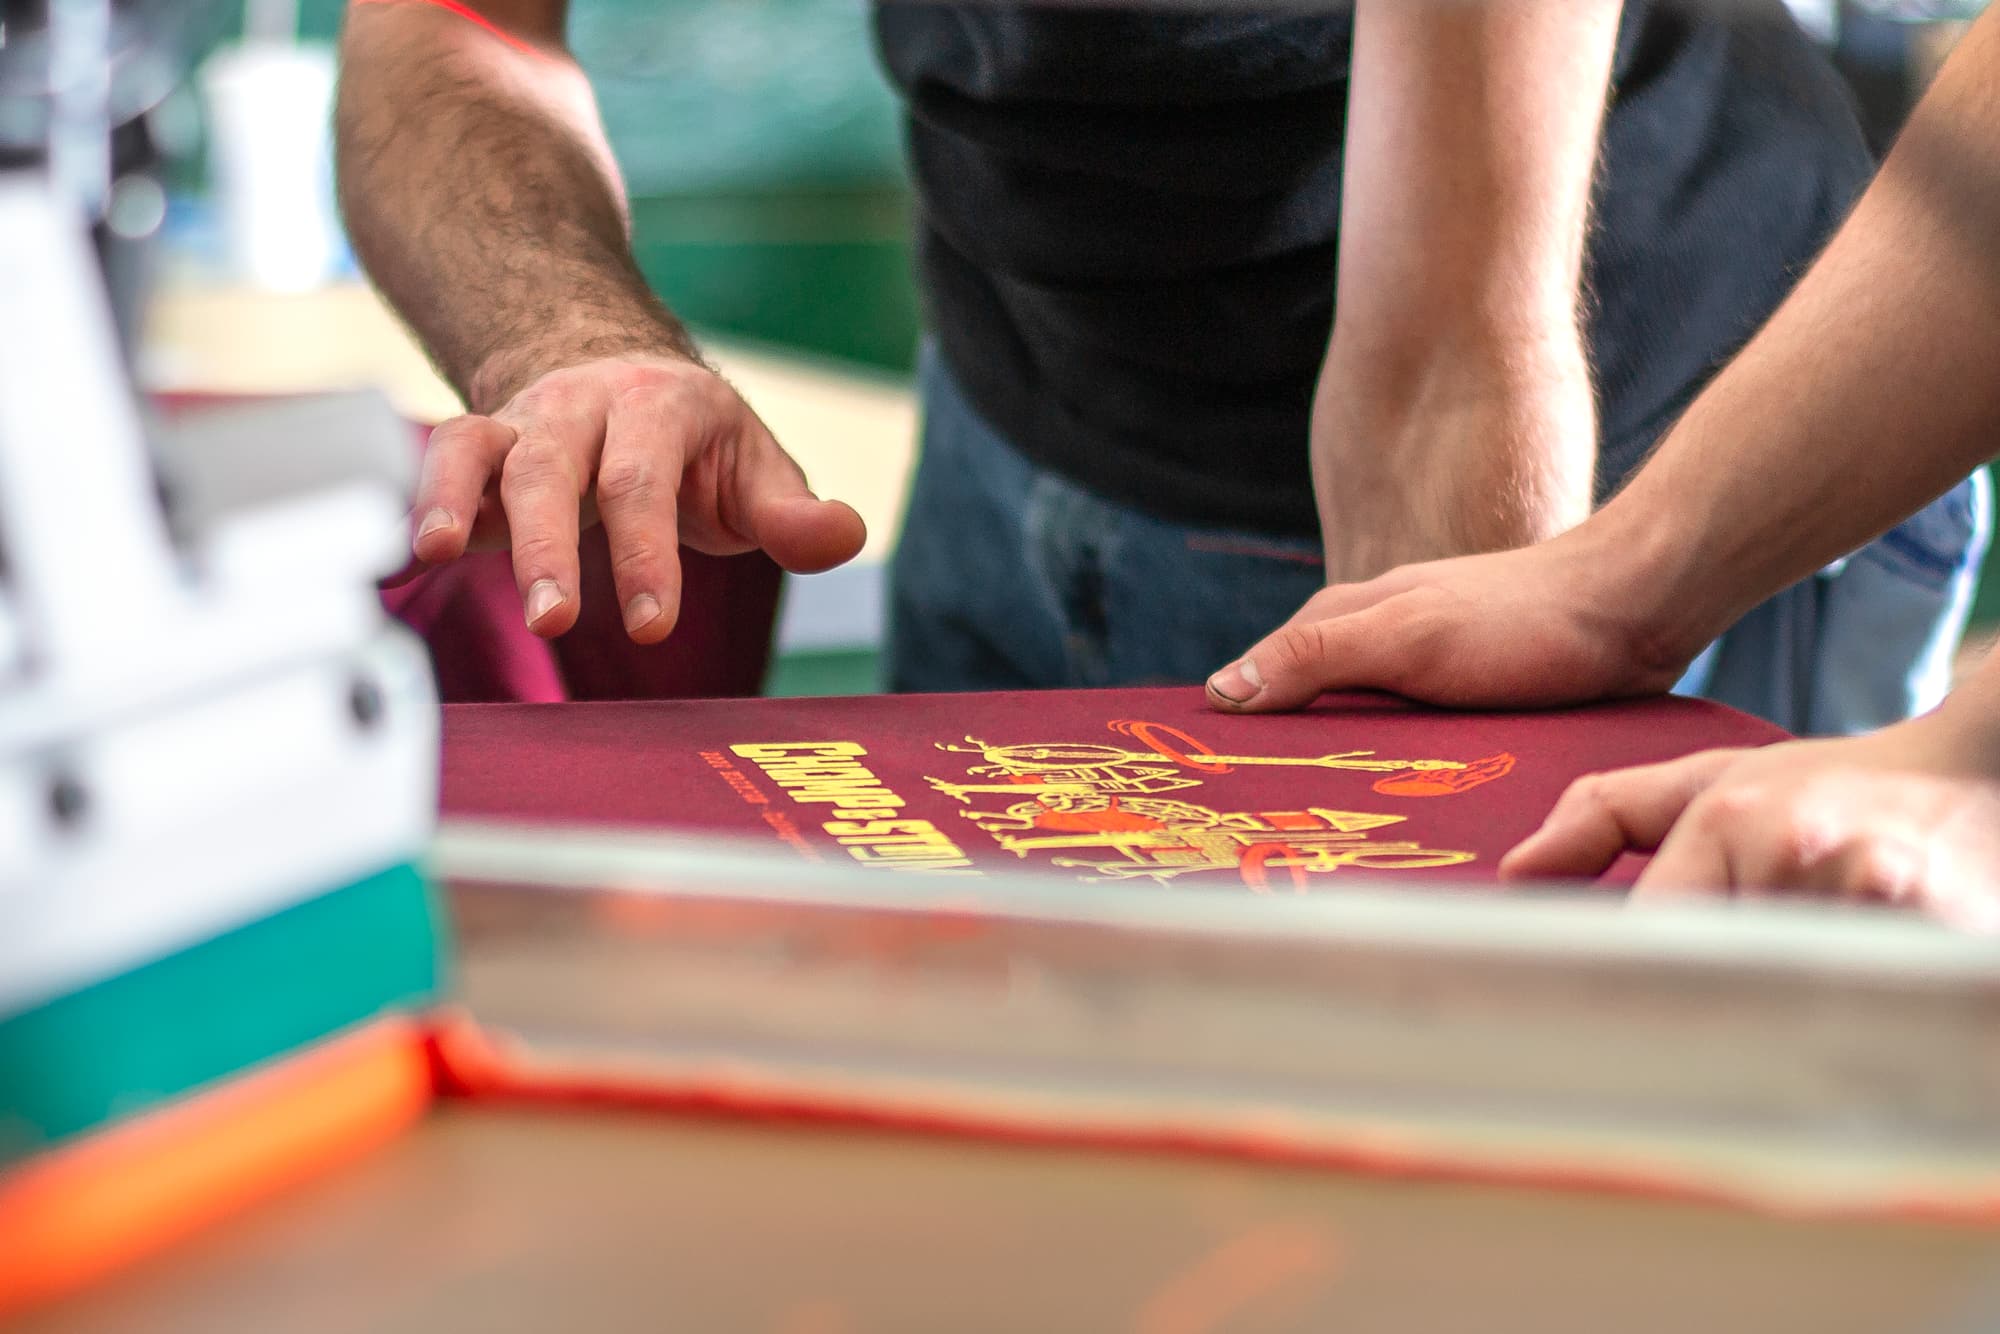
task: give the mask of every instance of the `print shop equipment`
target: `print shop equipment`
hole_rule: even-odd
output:
[[[161,64],[184,35],[181,7],[54,0],[39,31],[14,22],[0,51],[0,526],[0,1235],[0,1312],[117,1259],[103,1248],[190,1223],[255,1182],[250,1145],[287,1170],[412,1106],[417,1075],[357,1054],[437,989],[439,939],[429,891],[415,866],[435,816],[436,707],[421,646],[386,620],[373,585],[398,565],[410,456],[407,432],[385,403],[361,395],[187,416],[176,429],[148,429],[126,370],[117,316],[130,232],[147,230],[144,172],[127,161],[138,118],[168,85]],[[258,1121],[254,1133],[212,1134],[206,1155],[179,1155],[171,1189],[149,1185],[142,1140],[222,1112]],[[312,1116],[287,1118],[281,1097],[304,1079],[329,1080]]]
[[[216,410],[166,429],[143,422],[119,349],[132,304],[124,235],[148,231],[129,134],[186,40],[164,0],[53,0],[38,32],[0,3],[0,661],[0,1320],[412,1123],[433,1091],[420,1011],[438,995],[442,944],[434,901],[415,867],[436,812],[437,710],[419,647],[385,621],[373,583],[400,562],[409,437],[384,404],[359,397]],[[1386,1145],[1423,1170],[1652,1182],[1705,1197],[1861,1215],[1906,1206],[1990,1220],[2000,1193],[1999,965],[1988,946],[1915,921],[1822,920],[1805,911],[1688,909],[1646,920],[1600,900],[1448,900],[1444,895],[1226,896],[997,878],[979,901],[991,927],[972,936],[893,932],[886,968],[867,969],[882,922],[960,921],[927,884],[687,848],[653,838],[465,824],[444,832],[431,855],[460,882],[465,938],[457,1000],[479,1030],[519,1038],[527,1068],[484,1072],[503,1084],[593,1053],[681,1088],[709,1054],[870,1115],[944,1112],[1007,1135],[1165,1127],[1183,1142],[1268,1152],[1274,1128],[1319,1162]],[[701,910],[708,934],[646,927]]]

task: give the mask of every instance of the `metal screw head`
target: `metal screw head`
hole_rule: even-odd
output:
[[[379,723],[385,710],[385,702],[379,687],[372,679],[358,675],[351,684],[348,699],[349,711],[356,725],[363,730],[370,730]]]
[[[167,202],[162,185],[150,175],[136,172],[121,177],[113,182],[105,213],[106,224],[115,235],[130,241],[142,241],[157,232],[165,218]]]
[[[89,803],[87,789],[71,774],[62,771],[51,778],[47,791],[47,802],[50,818],[58,826],[66,829],[73,828],[80,824],[87,813]]]

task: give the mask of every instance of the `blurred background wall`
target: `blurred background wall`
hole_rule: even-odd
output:
[[[635,243],[643,270],[669,303],[694,325],[900,374],[911,367],[919,317],[909,271],[908,200],[896,104],[875,63],[867,10],[858,0],[581,0],[573,9],[572,44],[591,77],[633,200]],[[172,242],[184,259],[220,265],[222,240],[213,208],[209,112],[192,85],[164,113],[164,135],[174,152]],[[343,6],[340,0],[303,0],[295,21],[300,42],[332,46]],[[225,41],[244,31],[244,4],[237,0],[219,21]]]

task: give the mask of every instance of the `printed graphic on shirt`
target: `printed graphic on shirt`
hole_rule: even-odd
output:
[[[1021,858],[1047,853],[1050,865],[1083,871],[1087,880],[1171,879],[1205,872],[1232,871],[1252,890],[1306,890],[1311,876],[1350,867],[1371,871],[1431,869],[1470,862],[1476,854],[1375,834],[1406,822],[1407,815],[1306,806],[1298,809],[1227,811],[1161,793],[1189,791],[1243,767],[1286,767],[1380,775],[1368,787],[1374,794],[1407,797],[1451,796],[1503,777],[1513,768],[1514,756],[1503,753],[1471,761],[1387,758],[1365,749],[1301,757],[1219,754],[1179,728],[1141,721],[1113,720],[1109,730],[1145,745],[1144,750],[1092,743],[992,744],[977,737],[938,745],[942,752],[977,756],[964,782],[931,777],[932,788],[956,800],[981,807],[960,812],[1003,849]]]
[[[938,753],[963,758],[957,776],[925,775],[931,789],[963,807],[955,813],[1013,858],[1072,871],[1087,883],[1147,879],[1163,883],[1214,872],[1229,875],[1257,892],[1305,892],[1316,876],[1348,868],[1374,872],[1442,868],[1474,861],[1477,854],[1398,836],[1409,815],[1312,803],[1289,808],[1229,809],[1192,800],[1191,795],[1241,770],[1281,768],[1351,776],[1357,806],[1382,796],[1401,799],[1451,797],[1507,776],[1515,759],[1507,752],[1469,760],[1395,757],[1360,748],[1310,756],[1221,754],[1180,728],[1138,720],[1112,720],[1106,728],[1131,745],[1073,741],[998,744],[976,736],[935,745]],[[877,869],[978,875],[980,862],[948,820],[923,818],[865,762],[866,747],[850,740],[733,744],[731,754],[754,765],[796,805],[821,808],[819,829],[857,862]],[[704,756],[747,801],[769,806],[756,784],[717,752]],[[803,853],[817,855],[787,817],[767,810],[765,822]]]

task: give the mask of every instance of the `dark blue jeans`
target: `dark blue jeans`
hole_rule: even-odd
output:
[[[925,433],[906,524],[891,570],[890,684],[899,692],[1196,683],[1270,632],[1324,584],[1319,543],[1172,523],[1110,501],[1031,463],[988,425],[968,403],[939,357],[927,349],[919,369]],[[1801,734],[1839,734],[1877,727],[1931,707],[1942,697],[1992,524],[1990,495],[1980,474],[1869,546],[1758,606],[1695,663],[1681,687],[1762,716]]]
[[[905,526],[891,569],[889,680],[893,691],[933,691],[1197,683],[1268,633],[1325,583],[1318,542],[1275,540],[1266,535],[1180,526],[1105,499],[1029,462],[978,416],[934,353],[926,349],[918,371],[924,435]]]

